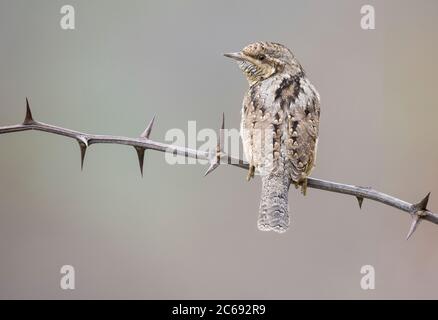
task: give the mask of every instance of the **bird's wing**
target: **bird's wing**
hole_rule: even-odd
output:
[[[300,81],[300,88],[299,92],[289,105],[287,121],[287,131],[285,144],[286,148],[286,156],[291,164],[291,177],[294,182],[299,183],[309,175],[314,166],[316,154],[317,141],[318,137],[320,108],[319,95],[311,84],[305,79]]]

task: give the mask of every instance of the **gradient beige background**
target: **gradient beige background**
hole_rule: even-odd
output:
[[[226,113],[228,128],[239,128],[241,101],[247,84],[237,67],[221,56],[223,52],[237,50],[256,39],[283,42],[295,52],[323,97],[319,155],[314,177],[374,187],[409,201],[417,201],[432,190],[430,209],[438,210],[438,156],[436,126],[438,114],[436,96],[438,9],[437,1],[167,1],[0,1],[0,125],[15,124],[23,120],[25,96],[30,97],[35,119],[93,133],[138,136],[154,113],[158,117],[152,137],[161,141],[169,128],[187,128],[187,120],[197,120],[198,128],[217,128],[222,110]],[[144,179],[140,178],[135,151],[119,146],[93,146],[87,155],[84,172],[80,172],[78,143],[45,133],[27,132],[0,136],[0,298],[247,298],[280,299],[303,298],[438,298],[438,227],[424,222],[409,243],[404,240],[410,224],[409,216],[389,207],[367,201],[360,212],[355,198],[311,189],[306,198],[291,190],[292,229],[284,235],[258,232],[256,226],[261,181],[245,182],[245,171],[223,165],[213,175],[203,179],[204,166],[196,165],[167,166],[162,153],[147,153]],[[361,4],[376,5],[376,31],[362,31],[359,25]],[[68,3],[76,8],[76,31],[64,31],[59,27],[60,7]],[[376,270],[376,291],[363,291],[360,287],[360,266],[372,263]],[[76,268],[76,291],[60,290],[60,267],[69,263]]]

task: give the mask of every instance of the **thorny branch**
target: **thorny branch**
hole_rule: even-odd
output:
[[[28,100],[26,98],[26,114],[24,122],[22,124],[0,127],[0,134],[32,130],[42,131],[75,139],[79,144],[81,155],[81,169],[83,166],[86,152],[89,147],[94,144],[117,144],[126,145],[134,147],[137,153],[142,176],[145,151],[152,150],[180,155],[190,158],[209,160],[210,166],[205,174],[206,176],[218,167],[222,162],[245,169],[249,168],[248,164],[238,159],[233,158],[223,152],[224,128],[224,115],[222,118],[222,124],[215,152],[209,152],[185,148],[154,141],[149,138],[151,133],[155,116],[151,121],[139,138],[131,138],[119,136],[101,135],[94,135],[80,132],[42,123],[34,120],[30,109]],[[438,225],[438,214],[432,212],[427,209],[430,192],[424,199],[417,203],[410,203],[370,188],[337,183],[314,178],[308,178],[308,187],[326,191],[350,195],[356,197],[361,208],[364,199],[376,201],[408,213],[412,219],[412,223],[406,239],[409,239],[421,221],[425,220]]]

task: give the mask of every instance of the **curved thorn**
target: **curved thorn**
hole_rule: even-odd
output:
[[[360,209],[362,209],[362,206],[364,199],[363,197],[358,196],[356,197],[359,205]]]
[[[140,169],[141,173],[142,178],[143,176],[143,170],[144,162],[145,148],[139,147],[134,147],[136,150],[139,162]]]
[[[28,98],[26,96],[26,114],[25,119],[23,123],[23,125],[29,125],[34,123],[34,122],[31,110],[29,104]]]
[[[154,122],[155,118],[155,114],[145,130],[140,136],[142,138],[149,139]]]
[[[85,156],[86,154],[87,146],[83,143],[80,142],[79,144],[81,153],[81,172],[83,169]]]
[[[81,153],[81,170],[83,170],[84,161],[86,153],[86,151],[89,145],[88,143],[88,139],[82,136],[78,136],[77,138],[77,142],[78,141]]]
[[[417,228],[417,227],[421,220],[420,217],[414,215],[412,223],[410,227],[410,229],[407,235],[406,240],[410,240],[409,239],[415,231]]]

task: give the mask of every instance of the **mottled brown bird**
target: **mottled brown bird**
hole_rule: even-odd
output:
[[[249,83],[249,89],[244,98],[243,103],[241,125],[241,134],[245,155],[250,165],[248,180],[252,178],[255,172],[261,175],[262,181],[262,190],[258,226],[259,230],[268,231],[272,230],[281,233],[286,231],[289,225],[288,202],[288,193],[291,182],[305,194],[307,186],[307,179],[315,163],[319,127],[320,107],[320,101],[319,94],[307,78],[302,67],[290,50],[281,44],[269,42],[257,42],[247,46],[240,52],[225,54],[225,56],[236,60],[240,68],[244,73]]]

